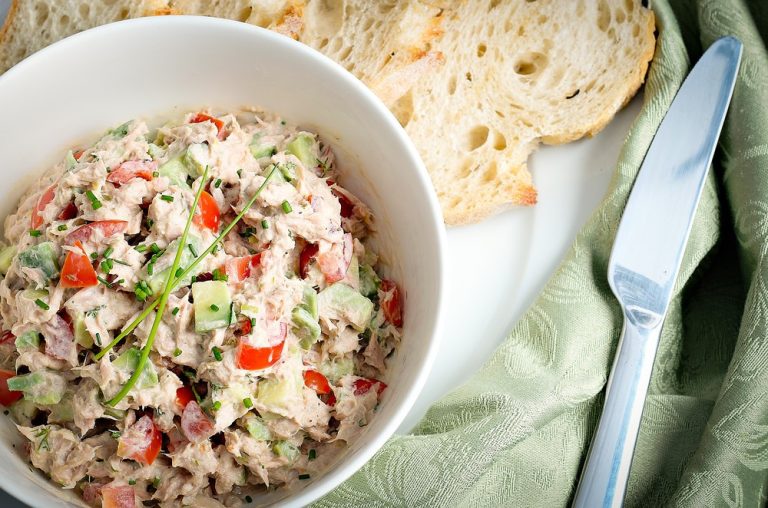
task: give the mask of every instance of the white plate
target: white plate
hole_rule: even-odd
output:
[[[438,356],[426,386],[399,431],[406,432],[414,426],[432,403],[470,378],[488,359],[535,297],[555,269],[581,227],[601,200],[612,176],[621,146],[640,107],[641,99],[636,97],[604,131],[594,138],[558,147],[544,147],[533,156],[530,165],[539,194],[539,204],[532,208],[511,210],[477,225],[448,229],[448,288],[450,296],[445,315],[444,332]],[[0,507],[21,508],[26,506],[0,490]],[[0,0],[0,24],[5,15],[11,0]]]

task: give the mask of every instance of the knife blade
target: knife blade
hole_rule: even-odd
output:
[[[668,308],[696,210],[732,95],[741,58],[742,43],[734,37],[723,37],[710,46],[684,81],[659,127],[641,166],[619,225],[609,263],[608,278],[611,289],[621,305],[624,315],[624,326],[607,386],[602,414],[590,448],[573,503],[575,508],[622,506],[641,418],[663,322]]]

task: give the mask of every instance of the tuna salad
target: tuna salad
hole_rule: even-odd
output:
[[[236,506],[250,500],[248,493],[306,480],[323,471],[369,425],[386,387],[387,360],[399,346],[402,323],[402,298],[397,284],[381,276],[379,260],[368,244],[373,218],[369,207],[338,183],[333,151],[314,134],[299,130],[268,114],[192,114],[153,130],[143,121],[131,121],[109,131],[91,147],[70,151],[21,201],[17,211],[4,220],[5,243],[0,251],[0,400],[27,441],[25,452],[31,464],[64,489],[74,489],[89,505],[113,508],[148,506]]]

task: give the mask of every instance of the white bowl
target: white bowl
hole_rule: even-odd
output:
[[[105,129],[135,117],[156,118],[208,106],[220,112],[253,105],[283,115],[288,121],[316,131],[335,148],[343,172],[342,182],[371,206],[377,217],[379,247],[406,293],[404,339],[390,366],[389,385],[379,411],[365,433],[326,474],[266,497],[257,497],[254,503],[307,504],[333,489],[365,464],[395,431],[411,407],[423,385],[435,353],[442,302],[444,230],[439,206],[426,172],[415,149],[392,115],[364,85],[328,58],[291,39],[243,23],[200,17],[161,17],[127,21],[96,28],[65,39],[23,61],[0,78],[0,172],[2,179],[0,214],[4,217],[16,207],[20,194],[71,147],[94,140]],[[20,454],[22,441],[8,418],[0,417],[0,487],[29,504],[38,507],[69,506],[78,502],[74,495],[58,488],[28,466]]]

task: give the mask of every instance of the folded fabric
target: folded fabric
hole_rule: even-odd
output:
[[[358,473],[316,504],[321,507],[352,506],[566,506],[572,499],[583,461],[601,409],[604,389],[622,325],[621,312],[607,285],[606,272],[612,241],[635,176],[659,124],[692,64],[710,44],[723,35],[736,35],[744,44],[744,55],[733,100],[713,166],[702,197],[659,348],[629,483],[626,506],[765,506],[768,495],[768,189],[768,3],[763,0],[657,0],[651,4],[657,16],[658,44],[645,89],[644,106],[626,141],[609,192],[534,305],[527,312],[486,366],[467,383],[434,405],[412,435],[395,437]]]

